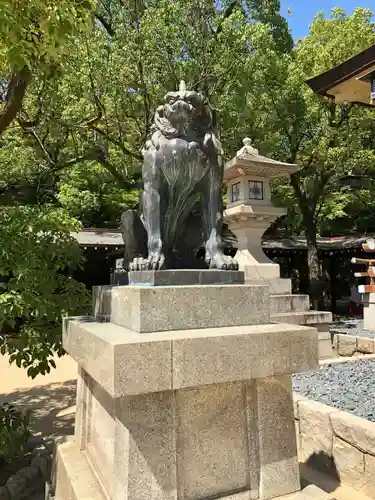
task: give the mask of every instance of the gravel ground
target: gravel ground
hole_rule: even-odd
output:
[[[331,326],[331,331],[333,331],[354,336],[359,336],[364,337],[375,338],[375,331],[364,330],[363,325],[363,320],[354,318],[352,319],[337,321],[333,322]]]
[[[327,365],[315,371],[293,375],[293,389],[296,391],[309,398],[339,409],[353,413],[358,416],[375,422],[375,402],[374,393],[375,371],[375,360],[360,360],[356,361]]]

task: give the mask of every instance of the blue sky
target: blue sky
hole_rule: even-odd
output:
[[[375,12],[375,5],[374,0],[281,0],[281,5],[282,13],[288,20],[289,25],[292,30],[293,39],[297,39],[308,34],[309,27],[315,14],[323,10],[327,16],[331,9],[338,6],[344,9],[349,15],[356,7],[370,8]],[[289,6],[291,10],[293,16],[289,16],[287,11]]]

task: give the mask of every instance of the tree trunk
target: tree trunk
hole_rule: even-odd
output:
[[[315,220],[316,202],[312,203],[311,197],[309,198],[301,187],[301,185],[298,173],[291,175],[291,184],[294,190],[303,219],[303,225],[307,243],[307,260],[309,273],[310,297],[312,304],[314,310],[318,310],[325,306],[322,295],[322,280],[321,265],[318,254],[317,241],[317,228]]]
[[[310,283],[310,296],[312,304],[314,310],[322,309],[324,305],[322,294],[322,280],[321,265],[318,254],[316,231],[316,225],[311,221],[306,225],[305,234],[307,242],[307,255]]]
[[[12,74],[8,87],[4,106],[0,114],[0,134],[1,136],[16,117],[20,110],[21,110],[27,87],[31,78],[30,70],[26,66],[19,71]]]

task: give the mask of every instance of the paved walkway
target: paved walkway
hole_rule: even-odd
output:
[[[15,364],[9,365],[8,356],[0,356],[0,403],[7,401],[11,402],[31,410],[31,422],[33,431],[42,434],[47,440],[59,436],[73,434],[75,403],[76,377],[77,368],[76,363],[68,356],[55,359],[57,369],[51,369],[51,373],[45,376],[39,375],[34,380],[28,377],[24,368],[18,368]]]
[[[25,369],[19,368],[14,364],[9,365],[8,356],[0,356],[0,403],[7,401],[31,410],[31,427],[34,432],[43,435],[47,443],[52,444],[52,440],[58,436],[71,435],[74,431],[76,380],[77,366],[74,360],[67,355],[62,358],[55,358],[57,369],[51,369],[50,374],[37,376],[34,380],[28,377]],[[44,491],[40,491],[31,496],[28,500],[45,500]]]

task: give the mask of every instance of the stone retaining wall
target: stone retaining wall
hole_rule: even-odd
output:
[[[352,356],[356,353],[367,354],[375,354],[375,339],[371,338],[355,336],[339,333],[332,332],[334,336],[334,345],[336,352],[339,356]]]
[[[295,392],[294,397],[294,406],[298,449],[300,461],[305,462],[310,466],[337,478],[338,482],[362,492],[370,497],[375,499],[375,423],[311,400],[304,398]]]
[[[31,456],[30,465],[20,469],[12,476],[7,480],[5,485],[0,487],[0,500],[20,500],[30,498],[30,496],[38,490],[42,490],[44,483],[50,478],[51,466],[51,457],[48,449],[41,438],[32,438],[29,441],[27,446],[30,448]]]

